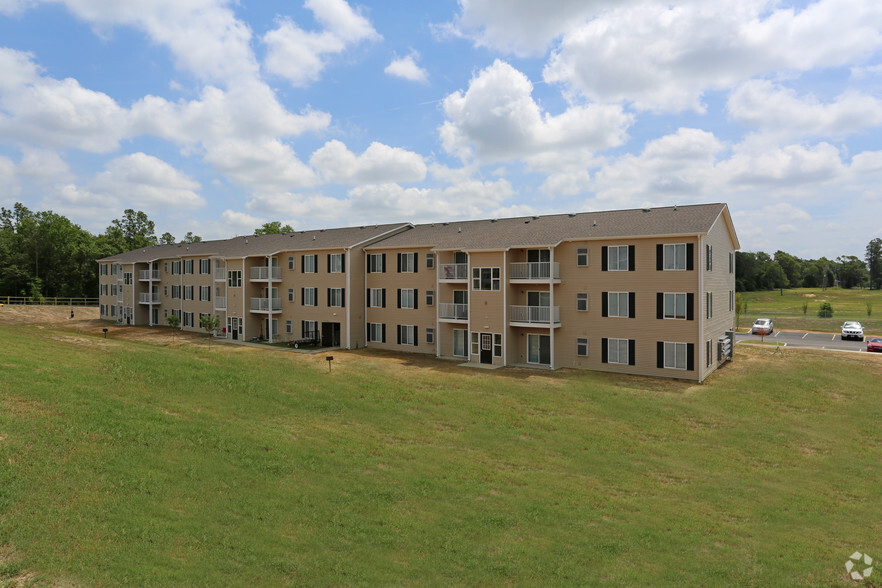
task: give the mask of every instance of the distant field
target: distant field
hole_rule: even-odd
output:
[[[331,374],[323,356],[219,344],[208,347],[197,338],[137,340],[137,330],[117,330],[106,339],[79,325],[0,324],[0,586],[154,586],[403,585],[852,586],[843,564],[855,550],[882,558],[882,442],[880,436],[882,356],[736,347],[736,359],[701,385],[576,371],[475,370],[427,358],[364,351],[336,352]]]
[[[847,320],[857,320],[863,324],[866,332],[882,335],[882,290],[829,288],[825,290],[818,288],[784,289],[782,295],[780,290],[755,292],[742,292],[741,295],[748,304],[747,312],[742,316],[738,326],[746,329],[759,317],[772,318],[776,328],[785,329],[827,332],[838,332],[842,324]],[[832,318],[818,318],[819,303],[829,301],[835,311]],[[808,302],[807,312],[803,314],[803,302]],[[872,314],[868,316],[867,302],[871,305]]]

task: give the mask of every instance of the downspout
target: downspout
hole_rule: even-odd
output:
[[[554,265],[554,249],[549,247],[550,251],[549,302],[549,327],[550,349],[550,364],[549,369],[555,369],[555,361],[554,357],[555,343],[554,314],[554,273],[553,269]]]
[[[351,349],[351,269],[352,271],[351,263],[350,248],[344,248],[344,263],[346,268],[345,277],[346,295],[344,299],[347,331],[346,342],[346,349]]]
[[[268,279],[267,300],[268,304],[267,327],[267,336],[269,344],[273,343],[272,334],[273,313],[274,311],[272,303],[272,298],[273,282],[272,273],[271,256],[267,254],[266,259]]]
[[[435,306],[436,310],[435,333],[435,352],[436,358],[441,358],[441,345],[440,338],[441,334],[440,321],[440,306],[441,302],[440,291],[440,253],[433,251],[435,258],[435,270],[436,274],[435,287]]]
[[[704,326],[706,310],[706,295],[704,291],[704,267],[707,267],[702,263],[703,257],[702,253],[703,251],[704,240],[702,235],[698,234],[698,249],[697,253],[698,277],[699,314],[698,329],[700,356],[705,356],[705,361],[700,363],[698,367],[698,382],[702,383],[708,361],[706,343],[704,339]]]
[[[507,355],[509,351],[507,345],[508,332],[510,328],[508,319],[510,310],[509,310],[507,302],[509,286],[507,275],[507,271],[509,263],[509,254],[510,250],[506,249],[503,253],[503,261],[502,276],[505,287],[503,291],[503,330],[502,334],[503,340],[503,367],[507,367]]]
[[[365,341],[365,347],[369,347],[368,335],[367,318],[369,299],[369,294],[367,291],[368,270],[369,266],[368,253],[363,247],[362,249],[364,268],[364,287],[366,295],[364,299],[362,328],[364,329]]]
[[[179,308],[180,315],[180,319],[179,330],[183,330],[184,323],[183,318],[184,318],[183,309],[184,294],[183,293],[183,259],[179,257],[180,269],[180,278],[179,283],[180,281],[179,289],[180,287],[179,296],[180,294],[179,302],[180,310]]]
[[[469,310],[467,322],[467,334],[465,342],[464,341],[467,353],[467,363],[471,363],[472,356],[471,335],[472,337],[471,322],[473,314],[473,285],[471,277],[471,255],[467,252],[467,287]]]
[[[242,314],[239,323],[242,329],[242,340],[245,340],[246,335],[245,320],[245,293],[244,282],[245,284],[245,261],[246,257],[244,256],[242,257],[241,276],[242,276],[239,285],[241,292],[240,296],[242,300]]]

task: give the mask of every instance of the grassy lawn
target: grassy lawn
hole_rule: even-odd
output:
[[[825,332],[838,332],[845,320],[856,320],[862,323],[867,334],[882,334],[882,290],[828,288],[826,291],[819,288],[783,289],[783,296],[780,290],[740,293],[748,305],[747,311],[740,319],[739,327],[748,328],[757,317],[772,318],[777,329],[801,330]],[[817,313],[821,302],[829,302],[835,314],[830,318],[818,318]],[[872,315],[867,315],[867,302],[872,306]],[[808,302],[807,312],[803,314],[803,302]]]
[[[471,370],[431,359],[365,352],[337,352],[331,375],[322,356],[220,344],[131,342],[28,326],[0,326],[0,585],[242,586],[445,585],[850,586],[843,563],[855,550],[882,558],[882,438],[880,434],[882,357],[737,347],[736,360],[701,385],[573,371]]]

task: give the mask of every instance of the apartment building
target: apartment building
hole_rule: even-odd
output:
[[[227,328],[219,334],[228,338],[297,339],[318,333],[324,345],[348,348],[366,347],[418,353],[491,366],[567,367],[701,381],[728,358],[734,325],[735,251],[740,247],[726,204],[699,205],[424,224],[405,224],[302,232],[183,245],[157,246],[101,260],[101,316],[125,324],[164,324],[167,313],[181,313],[183,329],[198,329],[200,313],[217,314]]]

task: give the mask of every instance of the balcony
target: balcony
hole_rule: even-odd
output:
[[[510,264],[510,271],[509,280],[513,283],[527,283],[536,282],[547,283],[552,279],[558,284],[560,280],[560,276],[559,263],[541,262],[518,262]]]
[[[468,304],[446,303],[439,303],[439,320],[446,322],[467,322],[468,318],[469,308]]]
[[[227,279],[226,272],[226,268],[221,268],[215,267],[214,274],[214,281],[224,281]]]
[[[159,270],[141,270],[139,273],[139,281],[156,281],[160,280],[160,274]]]
[[[551,307],[547,306],[528,306],[512,305],[510,308],[510,326],[560,326],[560,306]]]
[[[140,304],[160,304],[160,296],[158,292],[153,293],[139,293],[139,300]]]
[[[226,305],[227,303],[226,296],[215,296],[215,310],[226,310]],[[266,299],[261,299],[264,300]]]
[[[250,298],[250,310],[253,312],[261,312],[265,313],[274,312],[281,312],[281,299],[277,298],[267,299],[269,298]]]
[[[259,267],[252,267],[250,271],[250,281],[260,281],[281,280],[281,273],[279,267],[268,267],[263,266]]]
[[[439,264],[439,280],[442,282],[468,282],[468,263],[455,263],[453,264]]]

